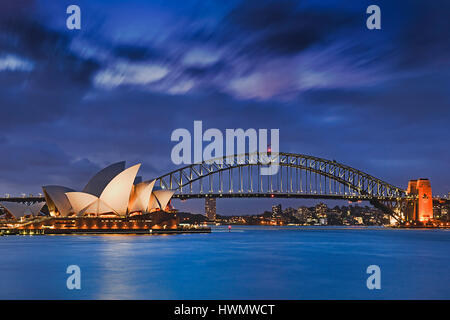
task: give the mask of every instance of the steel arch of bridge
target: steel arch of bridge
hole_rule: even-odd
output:
[[[189,165],[157,178],[157,183],[163,188],[176,190],[174,197],[182,199],[210,197],[283,197],[345,199],[387,201],[396,201],[407,198],[406,191],[361,171],[334,161],[302,154],[280,153],[269,155],[265,153],[249,153],[222,157]],[[279,170],[275,175],[261,175],[261,168],[266,167],[269,162],[279,162]]]

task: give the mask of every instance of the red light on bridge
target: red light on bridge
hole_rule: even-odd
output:
[[[274,194],[271,194],[271,198],[274,198]]]

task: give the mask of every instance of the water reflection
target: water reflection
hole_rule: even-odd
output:
[[[233,227],[231,233],[225,228],[217,227],[212,234],[192,234],[161,236],[79,236],[27,237],[13,236],[0,238],[0,254],[3,258],[0,267],[0,298],[5,299],[245,299],[381,299],[389,298],[402,299],[426,298],[448,299],[450,295],[449,283],[450,277],[446,269],[450,262],[450,257],[446,255],[450,241],[450,233],[444,230],[402,230],[354,228],[250,227]],[[370,291],[365,287],[366,267],[371,264],[380,265],[382,272],[382,290]],[[80,265],[82,272],[82,291],[67,290],[65,283],[67,276],[65,270],[70,263]]]

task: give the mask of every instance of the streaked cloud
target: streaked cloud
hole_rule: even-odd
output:
[[[183,64],[187,65],[188,66],[193,66],[202,67],[211,65],[219,61],[220,57],[220,53],[213,51],[205,49],[198,48],[194,48],[186,53],[183,58]]]
[[[111,89],[123,85],[133,85],[144,86],[162,79],[167,75],[169,71],[168,68],[159,65],[142,63],[134,63],[120,62],[110,66],[109,66],[104,70],[99,71],[94,78],[94,84],[100,87]]]
[[[18,57],[14,55],[3,55],[5,56],[0,56],[0,72],[3,71],[30,71],[33,69],[34,65],[33,63],[25,59]]]

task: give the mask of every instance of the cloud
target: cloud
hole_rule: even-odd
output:
[[[194,48],[186,53],[183,58],[183,62],[186,66],[203,67],[207,66],[212,65],[218,62],[220,58],[220,53],[216,52],[210,50],[198,48]]]
[[[112,88],[123,85],[147,85],[162,79],[167,75],[169,71],[166,67],[154,64],[118,62],[118,63],[108,67],[104,70],[99,71],[94,78],[94,83],[98,86],[111,89]]]
[[[31,71],[34,67],[32,62],[31,64],[31,62],[21,58],[14,55],[5,55],[0,57],[0,72],[3,71]]]
[[[168,92],[172,94],[182,94],[186,93],[192,89],[195,85],[194,81],[192,80],[188,80],[183,82],[180,81],[169,89]]]

